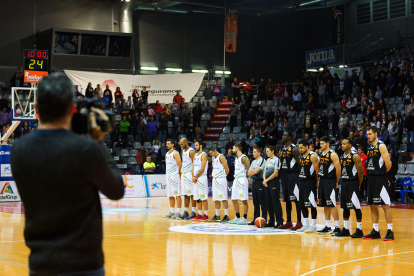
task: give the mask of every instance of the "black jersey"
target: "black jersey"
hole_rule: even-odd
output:
[[[307,156],[301,155],[299,162],[300,168],[299,179],[302,181],[304,181],[308,179],[316,179],[317,173],[316,175],[315,169],[312,162],[311,161],[311,156],[312,156],[317,154],[311,151],[306,155]]]
[[[293,150],[296,146],[293,144],[291,144],[288,148],[282,147],[284,148],[280,150],[280,154],[281,172],[287,173],[288,172],[297,172],[298,166],[293,154]]]
[[[333,152],[334,153],[336,153],[331,149],[324,154],[323,151],[319,156],[319,171],[318,173],[319,177],[332,179],[336,178],[336,170],[331,158]]]
[[[374,145],[373,146],[371,142],[368,146],[367,153],[367,159],[366,163],[367,169],[367,175],[385,175],[386,173],[386,168],[384,160],[380,152],[379,145],[384,144],[382,141],[378,141],[378,143]]]
[[[344,153],[340,160],[341,166],[341,177],[343,181],[350,181],[357,180],[358,178],[358,174],[353,157],[355,153],[350,152],[347,156],[345,153]]]

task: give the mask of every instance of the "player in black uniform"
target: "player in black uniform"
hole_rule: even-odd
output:
[[[299,192],[298,187],[298,182],[299,180],[298,175],[299,151],[297,147],[292,143],[292,132],[284,132],[282,136],[282,140],[284,144],[284,148],[280,150],[280,157],[281,168],[279,173],[281,176],[281,181],[284,198],[286,205],[287,223],[279,227],[279,229],[290,229],[295,231],[302,228],[303,226],[301,222],[301,210],[300,205],[298,202],[298,196],[294,193],[296,188],[296,194]],[[296,207],[297,218],[297,222],[294,227],[291,220],[292,202],[294,202]]]
[[[300,140],[298,143],[301,155],[299,162],[300,169],[299,178],[299,201],[304,220],[304,226],[296,232],[314,233],[316,232],[317,206],[316,199],[317,187],[317,183],[318,177],[317,173],[319,170],[319,160],[317,154],[309,150],[309,142],[306,140]],[[311,208],[312,224],[310,227],[308,216],[309,215],[308,208]]]
[[[367,129],[368,139],[370,143],[368,146],[367,153],[368,158],[366,163],[367,169],[367,202],[371,209],[371,215],[373,223],[373,229],[371,233],[363,238],[366,239],[380,239],[381,237],[378,224],[379,220],[379,211],[377,205],[381,205],[384,211],[388,229],[387,233],[383,240],[388,241],[394,240],[394,234],[392,230],[392,212],[389,205],[391,203],[389,191],[388,181],[386,173],[391,169],[391,163],[386,145],[383,142],[378,140],[378,127],[372,126]]]
[[[339,187],[339,181],[341,174],[339,159],[337,154],[330,147],[330,137],[325,136],[320,139],[321,152],[319,156],[319,181],[317,186],[318,190],[318,204],[320,207],[324,207],[324,211],[326,223],[326,227],[316,233],[321,234],[327,234],[331,232],[330,215],[332,214],[335,224],[335,230],[331,233],[335,234],[340,232],[339,223],[339,214],[336,205],[336,191]]]
[[[361,225],[362,223],[362,215],[360,203],[361,202],[360,193],[360,188],[363,178],[363,172],[361,160],[358,154],[351,151],[352,147],[352,141],[348,138],[344,138],[342,142],[342,148],[344,152],[343,156],[341,156],[341,175],[342,179],[341,190],[341,207],[343,210],[344,226],[340,233],[338,233],[334,236],[341,237],[345,237],[350,236],[350,230],[349,232],[348,223],[350,215],[350,209],[354,209],[356,214],[357,222],[357,227],[356,231],[353,235],[352,233],[351,238],[362,238],[363,234]]]

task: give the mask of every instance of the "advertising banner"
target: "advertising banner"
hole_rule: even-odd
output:
[[[17,189],[17,187],[14,181],[0,181],[0,202],[19,201],[21,201],[21,199]]]
[[[333,36],[333,43],[336,45],[343,44],[344,42],[344,6],[333,6],[332,10],[332,14]]]
[[[336,49],[334,48],[322,48],[324,49],[319,49],[306,52],[306,66],[308,67],[312,67],[316,66],[321,65],[336,63]]]
[[[149,197],[165,197],[167,196],[166,185],[166,176],[167,175],[164,174],[160,175],[145,175],[143,176],[146,189],[148,198]]]
[[[230,53],[236,53],[237,40],[238,22],[238,11],[235,9],[227,9],[226,12],[225,34],[225,52]]]
[[[142,177],[142,175],[123,175],[122,177],[124,182],[125,190],[124,198],[136,198],[140,197],[141,198],[146,197],[145,188]],[[100,197],[103,198],[107,198],[101,193],[100,192]]]
[[[85,90],[90,81],[95,88],[98,83],[102,89],[105,90],[107,84],[114,95],[117,87],[124,93],[124,99],[127,100],[128,96],[132,96],[132,92],[137,88],[140,94],[142,87],[145,87],[148,92],[148,103],[154,103],[158,100],[162,103],[171,103],[177,91],[181,91],[181,95],[188,103],[193,98],[198,91],[205,74],[204,73],[170,74],[148,75],[133,75],[119,74],[103,73],[69,70],[64,70],[65,74],[71,79],[74,85],[78,85]]]

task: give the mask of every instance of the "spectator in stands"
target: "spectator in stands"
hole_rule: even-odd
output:
[[[137,104],[140,98],[139,91],[139,89],[134,89],[133,93],[132,94],[133,103],[137,108]]]
[[[258,99],[262,101],[263,99],[263,101],[267,100],[267,98],[265,88],[266,85],[263,78],[262,77],[259,85],[258,88]]]
[[[353,85],[352,88],[352,92],[355,96],[353,97],[359,97],[360,89],[360,87],[356,84],[358,83],[354,81],[352,85]]]
[[[397,96],[401,96],[404,88],[407,82],[407,77],[404,71],[402,70],[400,70],[396,80],[397,92]]]
[[[14,132],[13,132],[8,139],[8,144],[11,145],[16,141],[15,134]]]
[[[232,149],[228,149],[230,150],[227,150],[226,160],[229,167],[229,172],[227,175],[227,181],[231,182],[234,180],[235,164],[236,157],[233,154],[233,153]]]
[[[97,87],[95,88],[97,88],[99,93],[99,97],[102,98],[103,96],[103,91],[101,87],[100,88],[100,84],[97,84]]]
[[[269,126],[271,122],[273,122],[275,114],[272,110],[271,106],[270,108],[269,106],[268,111],[265,116],[266,121]]]
[[[354,121],[349,121],[349,126],[348,128],[349,132],[353,132],[356,133],[357,129],[357,128],[354,123]]]
[[[297,112],[295,110],[293,106],[291,106],[289,111],[287,112],[287,116],[289,124],[291,127],[291,129],[294,129],[295,127],[295,120],[297,116]],[[266,145],[263,145],[262,148],[265,148]]]
[[[125,101],[122,105],[122,107],[120,111],[121,115],[125,115],[126,116],[130,114],[129,109],[128,109],[126,104]]]
[[[324,135],[323,134],[318,128],[317,124],[315,124],[314,123],[313,128],[311,133],[312,143],[315,143],[316,141],[316,137],[320,138]]]
[[[108,98],[109,103],[109,107],[112,107],[113,97],[112,92],[109,88],[109,85],[106,85],[106,89],[104,91],[104,96],[105,94]]]
[[[140,150],[137,151],[136,160],[138,165],[143,165],[144,161],[142,160],[146,160],[146,159],[148,156],[148,154],[143,145],[142,144]]]
[[[93,83],[89,82],[87,88],[85,90],[85,97],[90,98],[92,98],[94,95],[94,90],[92,86],[92,84]]]
[[[2,131],[3,127],[7,125],[9,121],[9,112],[7,112],[7,108],[5,106],[0,113],[0,127]]]
[[[239,82],[237,78],[234,78],[234,79],[231,85],[233,94],[233,99],[236,104],[239,104],[241,99],[240,92],[240,87],[241,87]]]
[[[195,127],[193,118],[191,118],[189,123],[187,127],[186,128],[186,135],[188,140],[190,141],[194,139],[195,137]]]
[[[193,118],[195,123],[195,127],[196,126],[200,127],[201,118],[202,114],[202,109],[199,103],[197,102],[195,107],[193,109]],[[234,106],[234,103],[233,104]],[[236,123],[237,125],[237,122]]]
[[[365,129],[364,129],[360,131],[359,132],[359,136],[357,137],[355,142],[358,147],[362,147],[361,146],[366,148],[367,144],[367,139],[364,134],[365,133]]]
[[[23,135],[31,133],[30,132],[30,130],[29,125],[27,121],[25,121],[23,125],[23,129],[22,133]]]
[[[279,84],[281,83],[277,83],[276,87],[275,88],[275,96],[277,100],[278,100],[283,97],[283,87]],[[273,99],[268,99],[271,100]]]
[[[255,143],[259,144],[261,140],[260,138],[256,137],[255,133],[254,132],[252,133],[251,134],[248,140],[248,144],[251,150],[253,148]]]
[[[275,86],[275,84],[273,83],[271,78],[269,78],[268,83],[267,83],[265,88],[267,95],[267,99],[269,100],[273,100],[274,96]]]
[[[160,148],[160,143],[158,139],[156,140],[154,140],[152,144],[152,148],[154,148],[156,153],[158,154],[158,152]]]
[[[344,95],[346,95],[346,97],[349,97],[352,91],[352,82],[350,78],[349,78],[347,74],[344,77],[343,87]]]
[[[396,121],[393,121],[391,130],[389,133],[390,140],[391,146],[391,153],[393,158],[397,160],[398,160],[398,150],[399,130]]]
[[[248,154],[249,149],[249,145],[247,144],[245,139],[243,138],[240,144],[242,145],[242,153],[246,155]]]
[[[111,106],[110,102],[109,93],[105,91],[103,94],[104,94],[102,98],[103,103],[104,102],[106,109],[109,109]]]
[[[342,111],[341,114],[341,116],[339,120],[338,125],[339,126],[343,123],[344,123],[346,127],[348,123],[348,117],[346,116],[344,111]]]
[[[176,111],[179,111],[180,108],[176,101],[176,99],[174,99],[172,104],[170,106],[170,110],[171,114],[175,114]]]
[[[158,155],[157,152],[156,152],[154,147],[152,147],[150,153],[149,152],[148,157],[150,157],[153,162],[156,163],[158,162],[157,157],[158,159]]]
[[[318,127],[320,131],[321,131],[323,135],[321,136],[328,135],[329,127],[329,119],[326,115],[325,112],[322,111],[320,116],[318,118]]]
[[[373,116],[373,122],[372,120],[371,126],[376,126],[379,130],[380,128],[380,123],[378,119],[377,120],[377,116]]]
[[[312,143],[312,139],[310,138],[310,134],[306,133],[305,132],[305,137],[303,138],[311,144]]]
[[[285,86],[283,90],[283,104],[284,106],[288,106],[289,105],[289,101],[292,96],[292,89],[288,82],[287,83],[286,81]]]
[[[257,116],[257,120],[261,121],[261,120],[265,119],[265,113],[262,107],[260,106],[258,106]]]
[[[151,117],[151,119],[147,122],[147,126],[149,138],[150,143],[151,142],[156,139],[157,139],[157,132],[158,130],[157,123],[153,117]]]
[[[128,96],[128,98],[125,103],[126,103],[126,106],[128,110],[132,109],[133,103],[131,97],[132,96]]]
[[[5,98],[4,94],[1,94],[0,105],[0,110],[4,110],[2,109],[7,108],[8,104],[8,102]]]
[[[118,106],[119,104],[119,100],[120,102],[123,98],[123,94],[119,87],[117,87],[115,93],[114,93],[116,105]]]
[[[158,155],[157,159],[160,167],[160,169],[165,169],[165,156],[167,152],[168,151],[166,147],[166,143],[162,141],[161,146],[158,151]]]
[[[207,106],[207,102],[211,108],[212,106],[212,98],[214,95],[213,91],[209,86],[207,83],[206,88],[203,93],[204,99],[204,104],[206,108]]]
[[[266,123],[266,120],[263,120],[262,124],[260,128],[259,139],[260,137],[261,142],[261,146],[264,147],[266,146],[266,138],[268,135],[268,127]]]
[[[99,90],[98,88],[95,88],[93,92],[93,97],[100,97]]]
[[[312,129],[312,127],[316,122],[316,118],[311,114],[310,110],[307,110],[304,119],[304,125],[305,133],[311,133]]]
[[[413,152],[414,150],[414,116],[412,116],[412,110],[410,109],[407,110],[407,115],[404,121],[405,137],[406,135],[407,151],[409,152]]]
[[[272,137],[276,138],[278,133],[277,132],[277,126],[274,125],[273,120],[271,120],[268,129],[268,138],[269,140],[271,136]]]
[[[156,115],[156,116],[157,121],[159,117],[163,110],[163,108],[161,104],[160,105],[159,100],[157,100],[155,106],[154,104],[154,108],[153,109]]]
[[[243,101],[240,107],[241,121],[243,127],[244,125],[244,124],[246,120],[246,116],[250,107],[247,105],[246,100],[247,99],[243,99]]]
[[[174,115],[173,115],[171,119],[173,126],[173,138],[174,140],[178,139],[179,133],[180,135],[182,130],[181,123],[182,119],[180,115],[179,114],[178,110],[176,110]]]
[[[180,95],[180,91],[178,90],[177,89],[176,94],[173,99],[173,104],[175,99],[175,102],[178,106],[181,105],[182,100],[182,96]]]
[[[375,97],[377,100],[382,98],[383,93],[380,85],[377,85],[377,89],[375,93]]]
[[[286,131],[288,132],[293,130],[293,129],[288,120],[289,119],[285,117],[284,120],[284,124],[283,131],[286,132]]]
[[[252,91],[252,87],[250,83],[251,82],[248,82],[244,85],[243,90],[244,92],[248,91]]]
[[[147,156],[146,158],[146,162],[143,164],[143,168],[145,171],[145,173],[153,173],[156,168],[156,166],[154,162],[151,161],[153,160],[151,156]]]
[[[379,132],[379,139],[382,141],[388,146],[390,142],[389,139],[389,133],[385,124],[381,124],[381,128]]]
[[[367,118],[368,116],[368,120],[371,121],[372,121],[373,116],[375,115],[373,111],[372,112],[372,107],[370,106],[368,106],[367,109],[366,113],[365,111],[363,118],[364,116],[364,121],[366,116]]]
[[[348,97],[345,93],[343,96],[343,98],[341,102],[341,108],[346,107],[348,101]]]
[[[187,133],[187,128],[190,122],[191,116],[188,109],[184,111],[186,112],[182,115],[182,133]]]
[[[392,76],[391,73],[388,73],[387,77],[385,90],[386,90],[388,98],[389,97],[393,97],[393,92],[395,84],[395,80]]]
[[[314,112],[315,106],[312,99],[310,98],[309,97],[308,103],[306,107],[306,111],[310,111],[312,113]]]
[[[128,120],[127,122],[127,117],[125,114],[122,121],[120,121],[120,125],[121,141],[123,145],[127,145],[128,141],[128,135],[130,124]]]
[[[295,89],[292,97],[293,97],[294,110],[297,110],[295,111],[300,112],[302,109],[302,95],[297,91],[299,90]]]
[[[234,143],[232,136],[230,139],[229,137],[229,140],[226,144],[225,149],[226,153],[229,149],[233,149]]]
[[[230,108],[230,124],[231,132],[232,132],[234,127],[237,126],[237,117],[239,113],[239,109],[238,108],[235,104],[235,102],[233,102],[231,107]]]
[[[342,135],[345,139],[346,138],[349,136],[349,132],[347,128],[346,127],[345,123],[341,123],[340,126],[340,128],[338,133],[338,137],[339,139]]]
[[[246,105],[250,108],[252,106],[253,96],[251,93],[251,91],[247,90],[245,95]]]
[[[11,87],[22,87],[24,82],[24,78],[22,74],[18,72],[16,72],[13,77],[12,77],[10,81],[11,85]]]
[[[326,106],[326,86],[323,81],[324,80],[321,80],[318,88],[319,104],[323,106]]]
[[[145,107],[148,103],[148,91],[147,91],[145,86],[143,87],[142,88],[141,95],[143,103],[144,101]]]

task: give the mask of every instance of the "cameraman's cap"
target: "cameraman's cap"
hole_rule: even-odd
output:
[[[208,146],[208,151],[215,151],[216,149],[216,147],[214,146],[210,146],[209,148]]]

